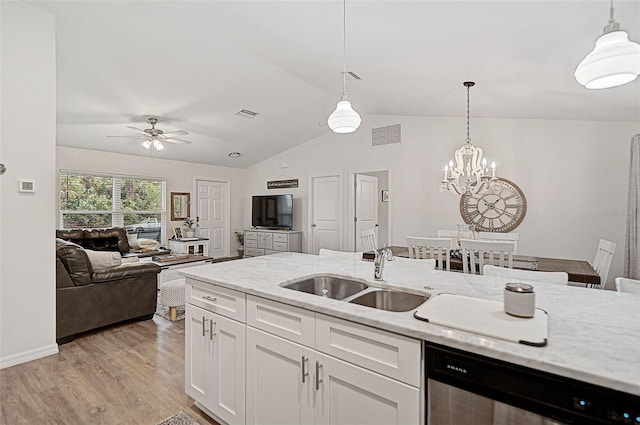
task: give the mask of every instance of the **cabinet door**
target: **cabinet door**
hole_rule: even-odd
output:
[[[211,394],[210,405],[204,405],[229,425],[240,425],[245,423],[245,325],[216,314],[211,314],[211,327],[213,331],[212,337],[214,346],[213,359],[210,365],[211,369]]]
[[[246,424],[314,424],[314,416],[313,399],[315,390],[313,386],[313,367],[315,360],[313,351],[289,341],[247,326],[246,381]]]
[[[398,424],[419,424],[420,394],[419,389],[340,360],[316,352],[316,357],[319,382],[315,408],[315,423],[336,425],[345,424],[389,425]],[[316,367],[315,362],[312,368],[315,375]]]
[[[272,249],[273,245],[273,233],[259,232],[258,235],[258,248],[268,249]]]
[[[210,319],[211,313],[189,304],[186,304],[185,319],[185,392],[191,397],[204,405],[208,404],[208,401],[211,396],[208,381],[209,373],[209,365],[213,360],[213,343],[208,336],[208,323]]]
[[[245,325],[186,303],[185,356],[185,392],[229,425],[245,424]]]

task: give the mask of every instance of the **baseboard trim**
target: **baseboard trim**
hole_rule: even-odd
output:
[[[53,344],[19,353],[4,357],[0,357],[0,369],[2,369],[13,366],[19,364],[24,363],[58,353],[58,344]]]

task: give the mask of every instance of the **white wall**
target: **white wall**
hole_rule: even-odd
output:
[[[640,128],[639,122],[598,122],[520,119],[491,119],[471,118],[471,142],[482,147],[489,159],[497,161],[498,175],[514,182],[523,190],[528,202],[528,209],[523,222],[515,231],[520,233],[519,253],[550,257],[580,259],[592,261],[598,240],[604,238],[618,243],[609,277],[610,286],[613,278],[622,274],[622,253],[624,249],[626,202],[630,139]],[[391,244],[404,244],[406,235],[435,235],[438,228],[454,229],[462,221],[459,211],[459,196],[438,192],[443,167],[453,156],[454,150],[464,143],[466,135],[465,118],[435,118],[366,116],[358,132],[347,135],[326,134],[271,158],[248,169],[247,195],[264,192],[265,182],[282,174],[301,179],[301,187],[291,191],[297,199],[294,228],[305,232],[303,246],[307,247],[307,175],[327,172],[347,174],[352,171],[390,169],[390,189]],[[370,148],[371,129],[398,123],[402,125],[402,144]],[[344,186],[344,205],[348,205],[348,189]],[[288,162],[286,173],[279,167],[282,162]],[[345,234],[344,246],[350,246]]]
[[[55,24],[53,16],[22,2],[0,2],[1,26],[1,65],[0,88],[1,98],[0,161],[7,166],[6,174],[0,176],[0,368],[56,353],[55,332],[55,262],[53,234],[55,201],[55,139],[56,123]],[[18,193],[18,179],[35,179],[35,193]]]
[[[194,177],[226,180],[230,181],[231,201],[230,233],[231,255],[237,254],[237,243],[233,230],[243,228],[243,205],[242,195],[245,191],[244,184],[245,171],[240,169],[153,158],[151,157],[136,156],[58,146],[57,151],[57,169],[64,169],[167,178],[167,216],[170,220],[170,192],[190,192],[192,201],[191,212],[192,217],[196,217],[194,186]],[[167,221],[167,228],[170,234],[172,227],[183,225],[183,221]],[[56,199],[56,227],[58,222],[58,215],[59,199]]]

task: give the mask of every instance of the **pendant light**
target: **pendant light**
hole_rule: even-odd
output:
[[[574,74],[577,81],[588,89],[601,89],[619,86],[630,82],[636,79],[640,73],[640,45],[629,40],[627,32],[620,30],[620,26],[614,19],[613,0],[611,0],[610,11],[610,17],[608,23],[604,28],[603,35],[596,41],[594,49],[579,63]]]
[[[343,91],[340,102],[339,100],[333,113],[329,117],[327,123],[331,130],[336,133],[351,133],[357,130],[361,122],[361,117],[352,107],[350,101],[347,100],[346,89],[346,0],[343,0]]]

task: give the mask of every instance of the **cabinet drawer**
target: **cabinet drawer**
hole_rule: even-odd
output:
[[[421,359],[421,341],[351,322],[323,315],[317,313],[316,320],[316,349],[325,353],[416,387],[420,387]]]
[[[245,294],[234,290],[198,281],[190,278],[186,278],[185,297],[186,303],[192,304],[221,315],[238,321],[244,323],[246,322],[246,305]]]
[[[287,242],[288,240],[288,235],[286,234],[278,233],[274,233],[273,236],[273,241],[276,242]]]
[[[245,255],[248,256],[259,256],[264,255],[264,251],[263,249],[251,248],[247,248],[245,251]]]
[[[292,306],[250,295],[247,295],[247,325],[251,326],[300,344],[310,347],[314,347],[315,337],[315,313]]]
[[[257,240],[253,239],[249,240],[245,240],[245,247],[248,248],[257,248]]]
[[[265,255],[276,254],[281,252],[283,251],[277,251],[269,249],[266,249],[265,251]]]
[[[278,242],[273,241],[273,250],[280,251],[287,251],[288,249],[288,243]]]
[[[245,231],[245,240],[248,239],[256,240],[257,238],[258,232],[251,231],[247,231],[246,233]]]

